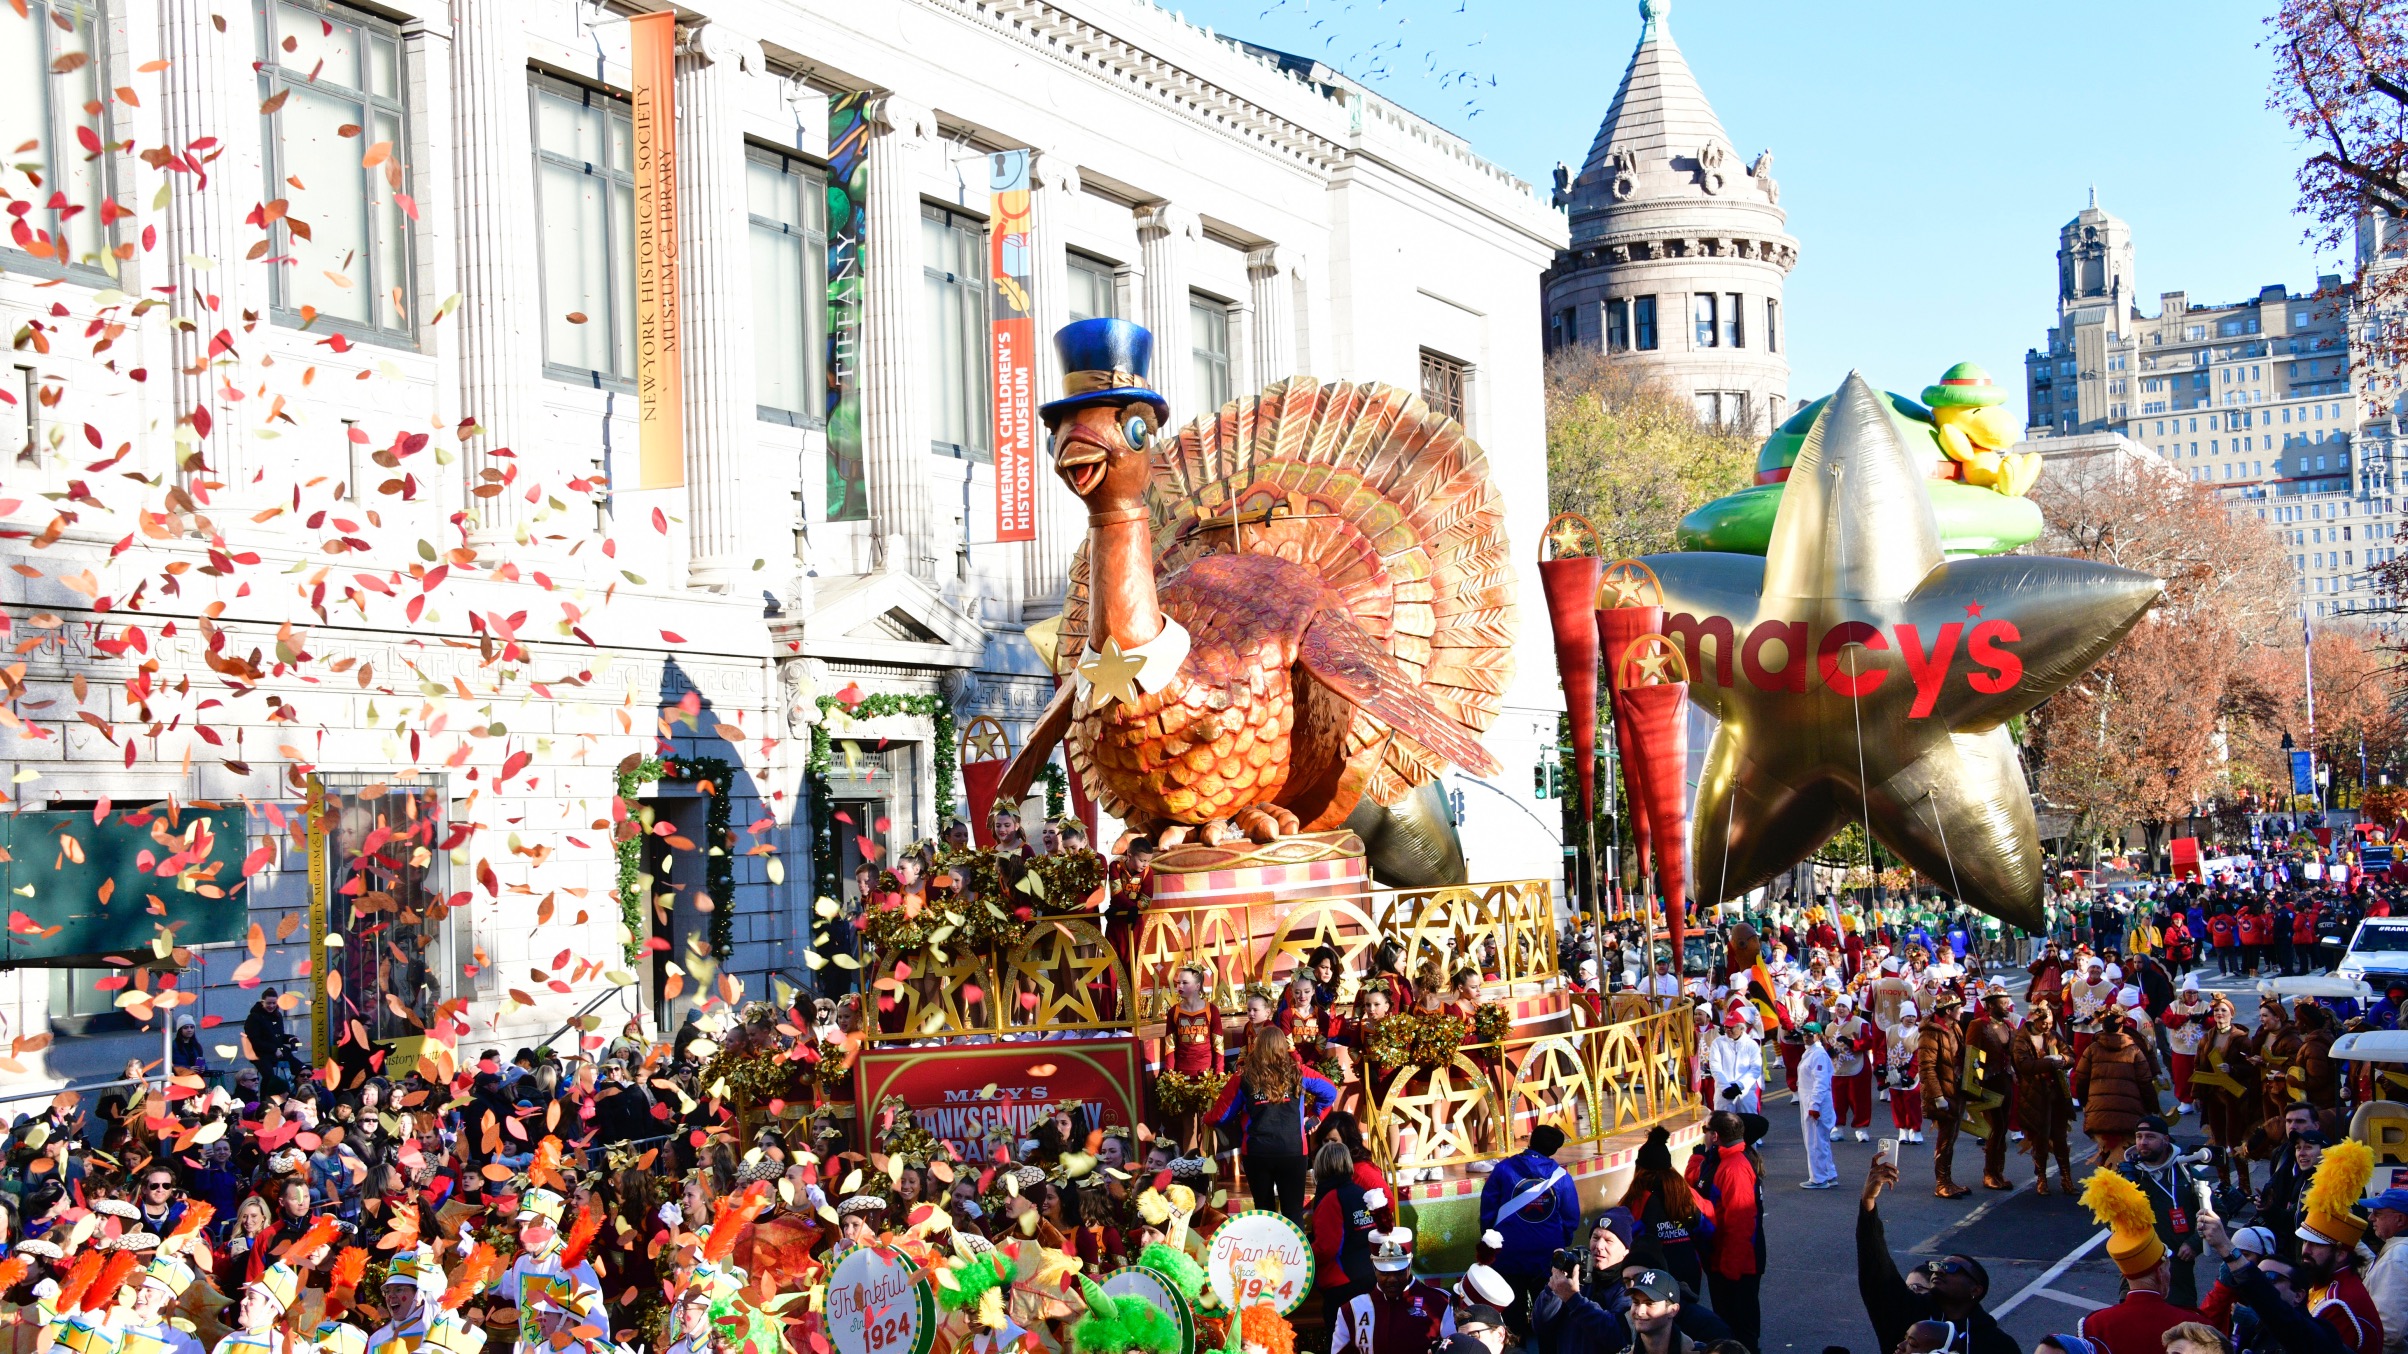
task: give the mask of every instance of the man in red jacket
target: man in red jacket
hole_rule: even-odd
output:
[[[1749,1155],[1745,1121],[1738,1114],[1725,1110],[1712,1113],[1707,1124],[1707,1140],[1689,1158],[1689,1181],[1702,1204],[1709,1205],[1715,1228],[1702,1257],[1713,1309],[1749,1349],[1760,1349],[1761,1323],[1760,1292],[1766,1253],[1758,1172]]]
[[[2238,920],[2238,938],[2245,959],[2246,976],[2255,977],[2266,962],[2267,952],[2272,942],[2272,920],[2262,903],[2254,903],[2243,910]]]
[[[2209,943],[2215,952],[2219,974],[2223,976],[2237,976],[2239,972],[2237,926],[2232,914],[2219,912],[2208,920]]]

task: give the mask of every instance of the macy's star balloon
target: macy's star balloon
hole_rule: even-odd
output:
[[[2102,658],[2161,596],[2160,580],[2111,566],[2043,555],[1945,559],[1922,465],[1910,456],[1877,392],[1852,372],[1813,427],[1791,470],[1764,556],[1695,551],[1646,557],[1664,590],[1664,633],[1685,650],[1692,698],[1719,720],[1698,785],[1692,832],[1695,893],[1711,902],[1733,898],[1787,870],[1850,822],[1866,821],[1883,846],[1966,902],[2025,929],[2041,929],[2043,884],[2034,807],[2006,721],[2038,704]]]

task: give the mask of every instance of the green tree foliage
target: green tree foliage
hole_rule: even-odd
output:
[[[1696,507],[1751,484],[1760,438],[1702,426],[1687,399],[1649,381],[1629,364],[1582,345],[1553,356],[1545,373],[1549,476],[1553,511],[1580,513],[1598,529],[1602,556],[1609,559],[1674,549],[1678,521]]]

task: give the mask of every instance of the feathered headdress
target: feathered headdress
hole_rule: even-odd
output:
[[[2368,1221],[2354,1211],[2372,1175],[2374,1160],[2370,1147],[2353,1140],[2344,1140],[2327,1147],[2302,1198],[2302,1224],[2297,1232],[2301,1240],[2343,1247],[2354,1247],[2366,1231]]]
[[[602,1223],[590,1205],[580,1205],[558,1262],[564,1270],[573,1269],[584,1261]]]
[[[160,1254],[176,1256],[195,1243],[195,1239],[214,1218],[216,1210],[214,1204],[196,1200],[188,1203],[178,1223],[162,1241],[158,1249]]]
[[[547,1135],[538,1143],[528,1168],[528,1179],[534,1184],[547,1186],[565,1194],[571,1192],[569,1184],[563,1177],[560,1169],[563,1158],[563,1147],[557,1136]]]
[[[703,1244],[702,1259],[713,1264],[723,1264],[733,1253],[737,1242],[746,1228],[767,1208],[769,1199],[767,1182],[756,1182],[738,1194],[722,1200],[716,1210],[709,1235]]]
[[[499,1271],[498,1257],[490,1244],[480,1242],[474,1248],[450,1283],[441,1294],[438,1306],[443,1310],[454,1311],[480,1291]]]
[[[96,1249],[86,1249],[79,1254],[64,1279],[54,1303],[54,1310],[64,1313],[78,1310],[82,1298],[99,1277],[107,1256]]]
[[[293,1240],[278,1248],[276,1256],[297,1266],[306,1264],[308,1256],[318,1249],[331,1244],[342,1234],[339,1222],[331,1216],[320,1216],[313,1221],[310,1227]]]
[[[937,1272],[936,1301],[945,1311],[956,1311],[976,1307],[978,1323],[990,1329],[1002,1330],[1006,1322],[1002,1298],[1016,1275],[1011,1262],[990,1247]]]
[[[369,1253],[364,1247],[346,1247],[337,1254],[330,1276],[324,1315],[329,1319],[338,1320],[350,1310],[357,1287],[364,1275]]]
[[[103,1310],[113,1303],[119,1291],[142,1263],[141,1257],[132,1251],[121,1250],[111,1253],[95,1280],[80,1297],[80,1310]]]
[[[2164,1258],[2165,1248],[2157,1233],[2151,1207],[2138,1186],[2112,1169],[2095,1170],[2085,1183],[2080,1201],[2110,1233],[2106,1249],[2127,1279],[2149,1275]]]
[[[0,1294],[14,1288],[24,1279],[31,1269],[31,1260],[24,1256],[12,1256],[0,1261]]]

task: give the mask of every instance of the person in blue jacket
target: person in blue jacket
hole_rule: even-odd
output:
[[[1503,1241],[1493,1265],[1517,1292],[1507,1320],[1517,1334],[1528,1334],[1529,1295],[1547,1286],[1554,1252],[1569,1245],[1580,1221],[1581,1209],[1577,1190],[1568,1172],[1553,1160],[1566,1141],[1561,1127],[1542,1123],[1532,1129],[1525,1151],[1499,1162],[1482,1187],[1480,1213],[1482,1231],[1495,1230]]]
[[[1206,1120],[1213,1125],[1229,1127],[1238,1134],[1241,1167],[1257,1209],[1278,1212],[1301,1225],[1304,1220],[1308,1133],[1335,1103],[1336,1089],[1330,1082],[1302,1065],[1286,1032],[1273,1027],[1255,1035]]]

